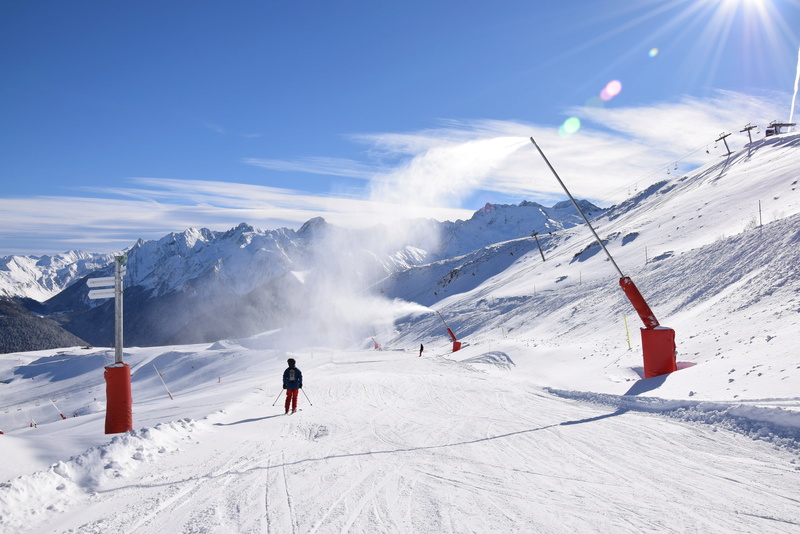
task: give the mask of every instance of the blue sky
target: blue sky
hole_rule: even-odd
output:
[[[361,226],[400,217],[465,218],[486,202],[555,201],[565,198],[527,138],[534,135],[574,194],[610,206],[644,184],[721,157],[713,142],[723,132],[735,132],[729,140],[735,148],[746,142],[742,126],[789,119],[800,46],[800,0],[480,1],[153,1],[41,1],[0,3],[0,109],[4,134],[0,149],[0,255],[53,253],[76,249],[106,253],[192,226],[224,230],[244,221],[260,228],[297,227],[314,215],[340,225]]]

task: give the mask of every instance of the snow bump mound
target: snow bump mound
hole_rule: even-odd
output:
[[[64,512],[86,496],[109,487],[109,483],[114,479],[128,477],[134,473],[142,462],[156,461],[162,455],[180,450],[181,443],[191,439],[191,435],[197,428],[197,422],[185,419],[175,422],[161,423],[154,427],[115,436],[109,443],[89,449],[85,452],[66,461],[60,461],[45,470],[19,477],[0,485],[0,532],[16,532],[34,525],[38,522],[48,520],[46,510],[52,512]]]
[[[473,364],[484,364],[493,366],[504,369],[510,369],[515,365],[513,361],[506,353],[499,351],[492,351],[464,360],[460,363]]]

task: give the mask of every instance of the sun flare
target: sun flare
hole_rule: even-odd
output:
[[[670,4],[674,8],[663,26],[666,39],[692,43],[692,53],[686,58],[684,74],[710,86],[716,85],[717,74],[724,65],[736,65],[740,79],[753,82],[766,79],[774,79],[776,73],[781,72],[794,54],[798,38],[795,27],[787,22],[785,15],[789,9],[796,10],[800,3],[796,0],[678,0]]]

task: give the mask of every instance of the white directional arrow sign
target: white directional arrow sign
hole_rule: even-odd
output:
[[[87,280],[87,286],[91,288],[102,287],[114,286],[115,281],[115,277],[106,277],[92,278]]]
[[[115,298],[115,288],[108,288],[104,289],[89,290],[88,294],[89,299],[96,299]]]

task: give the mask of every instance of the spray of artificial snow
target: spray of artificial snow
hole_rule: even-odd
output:
[[[795,101],[797,96],[798,90],[798,86],[800,82],[800,49],[798,49],[798,61],[796,78],[794,86],[794,91],[792,101],[790,114],[789,119],[790,124],[792,121],[795,105]]]

